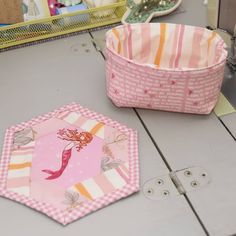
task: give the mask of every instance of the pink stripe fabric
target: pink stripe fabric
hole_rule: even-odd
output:
[[[182,52],[183,43],[183,39],[185,27],[184,25],[180,25],[180,31],[178,43],[178,48],[177,55],[175,61],[175,68],[178,68],[179,64],[179,60]]]
[[[19,177],[15,178],[12,178],[7,180],[7,188],[16,188],[25,186],[29,186],[30,182],[30,178],[28,177]]]
[[[201,57],[201,48],[200,44],[204,33],[204,29],[202,28],[196,28],[194,34],[192,44],[192,51],[189,63],[189,67],[192,68],[198,67],[199,61]]]
[[[87,118],[86,118],[82,116],[81,117],[80,116],[74,124],[75,125],[80,127],[81,126],[87,121]]]
[[[120,168],[128,175],[129,174],[129,170],[127,169],[125,165],[121,164],[123,165],[120,165]]]
[[[130,25],[128,25],[128,55],[129,53],[128,58],[131,59],[133,58],[132,46],[133,48],[132,43],[132,30]]]
[[[34,152],[30,151],[24,151],[26,152],[22,151],[24,152],[14,151],[11,153],[11,156],[15,156],[22,155],[32,154]]]
[[[19,150],[27,150],[31,150],[33,153],[34,147],[34,146],[29,147],[25,147],[21,146]],[[14,150],[14,152],[17,151],[19,151],[17,150],[18,149]]]
[[[180,25],[178,25],[175,27],[174,36],[174,37],[172,49],[172,53],[170,57],[169,67],[172,68],[173,68],[174,64],[174,61],[176,56],[176,52],[178,41],[179,34],[180,30]]]
[[[63,114],[60,113],[57,117],[58,118],[63,119],[68,116],[68,114],[71,112],[69,111],[65,112],[61,113]]]
[[[99,175],[95,177],[94,176],[94,180],[102,190],[105,194],[116,190],[115,189],[114,187],[109,181],[102,173],[101,175]]]
[[[141,45],[142,43],[141,50],[141,57],[144,62],[148,62],[148,58],[150,54],[151,50],[151,44],[149,43],[151,38],[151,30],[150,26],[146,24],[142,24],[141,27]]]
[[[123,53],[125,57],[128,57],[128,42],[127,44],[128,38],[128,32],[126,31],[128,31],[127,27],[124,27],[123,31],[124,35],[123,46]]]
[[[222,42],[223,41],[219,41],[216,45],[216,49],[215,53],[216,53],[214,61],[214,63],[218,63],[217,62],[222,55],[221,50],[221,49],[224,45],[225,44],[224,41]]]
[[[120,168],[118,168],[120,167],[116,168],[116,170],[118,173],[125,181],[127,184],[129,181],[129,180],[124,174]]]

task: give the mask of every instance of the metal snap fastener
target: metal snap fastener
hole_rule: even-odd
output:
[[[197,181],[192,181],[191,184],[192,188],[193,186],[194,188],[199,186],[199,182]]]
[[[157,179],[156,182],[158,185],[163,185],[164,183],[165,182],[161,179]]]
[[[184,175],[188,177],[191,176],[192,176],[192,172],[188,170],[184,172]]]

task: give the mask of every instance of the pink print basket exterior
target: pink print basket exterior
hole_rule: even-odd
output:
[[[219,96],[222,82],[227,54],[224,42],[220,36],[215,33],[204,28],[182,25],[168,24],[149,23],[145,24],[136,24],[119,26],[108,31],[106,35],[106,52],[107,56],[106,67],[107,94],[115,104],[120,107],[133,107],[164,110],[178,112],[202,114],[209,114],[215,106]]]

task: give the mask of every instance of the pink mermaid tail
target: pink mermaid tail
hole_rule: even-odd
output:
[[[71,148],[67,150],[64,150],[62,153],[62,160],[61,167],[60,169],[56,171],[49,170],[45,169],[47,170],[41,170],[44,172],[48,174],[50,174],[50,176],[45,179],[50,180],[51,180],[55,179],[59,177],[63,174],[64,171],[67,166],[70,159],[71,158],[72,148]]]

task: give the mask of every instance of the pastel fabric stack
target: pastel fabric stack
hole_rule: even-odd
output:
[[[52,112],[16,126],[9,128],[6,133],[2,156],[0,160],[0,195],[19,202],[39,211],[45,214],[64,225],[65,225],[109,204],[127,196],[139,190],[139,178],[137,132],[108,118],[84,108],[77,104],[73,103]]]
[[[203,28],[191,26],[160,23],[148,23],[144,24],[136,24],[119,26],[108,31],[106,35],[106,47],[107,59],[106,64],[107,94],[118,107],[137,107],[189,113],[209,114],[215,106],[218,99],[222,83],[227,53],[225,44],[221,37],[214,32]]]

